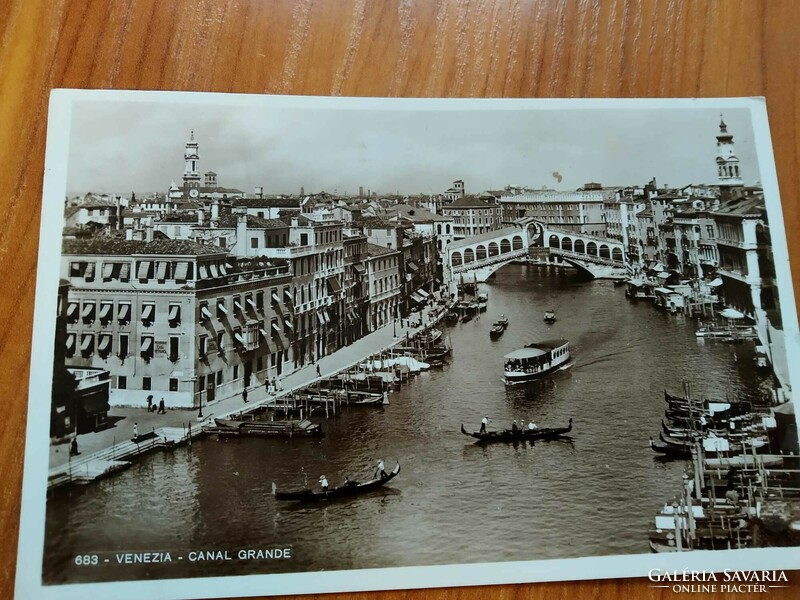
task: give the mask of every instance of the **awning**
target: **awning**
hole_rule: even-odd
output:
[[[121,303],[119,308],[119,312],[118,317],[119,321],[125,322],[130,320],[130,313],[131,305],[128,303]]]
[[[255,302],[251,296],[247,296],[246,298],[246,302],[250,309],[254,310],[258,309]]]
[[[275,292],[274,291],[271,295],[271,299],[273,303],[277,304],[280,303],[280,299],[277,293]]]
[[[164,261],[157,262],[156,277],[157,280],[162,281],[166,279],[166,274],[168,263]]]
[[[322,313],[323,312],[317,312],[316,315],[318,319],[320,325],[324,325],[326,321]]]
[[[147,279],[151,264],[151,261],[142,261],[138,263],[137,279]]]
[[[223,302],[218,302],[217,305],[217,310],[222,312],[222,313],[226,315],[229,313],[228,312]]]
[[[660,279],[664,280],[669,279],[672,275],[671,273],[667,272],[659,272],[657,276]]]
[[[93,317],[95,306],[94,302],[88,302],[84,303],[81,314],[84,319]]]
[[[174,278],[178,281],[184,281],[187,279],[189,263],[185,262],[178,262],[176,268]]]
[[[430,295],[427,291],[421,288],[420,289],[416,291],[425,298],[427,299]]]
[[[112,340],[112,335],[101,335],[100,340],[98,347],[98,351],[101,353],[111,349],[110,348]]]
[[[338,277],[333,276],[327,278],[327,284],[329,291],[333,294],[337,294],[342,290]]]
[[[358,274],[362,276],[366,274],[366,269],[363,265],[356,264],[352,266],[354,267],[353,268]]]
[[[234,298],[234,311],[243,312],[243,306],[241,302],[240,298]]]
[[[225,263],[221,263],[219,266],[219,270],[221,275],[226,276],[228,273],[227,266]]]
[[[326,309],[322,310],[325,321],[325,324],[330,323],[331,319],[329,311]]]
[[[218,267],[216,263],[210,263],[209,266],[209,271],[212,277],[214,278],[219,277],[219,271]]]
[[[732,308],[727,308],[720,312],[721,316],[728,319],[735,320],[746,318],[744,314],[737,310]]]
[[[198,267],[201,279],[205,279],[209,277],[208,266],[205,264],[199,264]]]
[[[266,329],[264,327],[260,327],[259,330],[260,333],[262,337],[266,339],[268,336]]]
[[[95,263],[91,262],[86,265],[87,266],[86,270],[84,274],[84,278],[88,280],[94,278],[94,275]]]
[[[272,322],[271,327],[274,333],[276,334],[280,334],[280,328],[277,322]]]
[[[724,284],[721,278],[718,277],[716,278],[707,284],[711,287],[718,287]]]
[[[671,295],[673,294],[680,295],[680,293],[668,288],[660,287],[658,287],[654,289],[654,293],[659,293],[665,295]]]
[[[211,314],[207,306],[202,306],[201,309],[201,316],[206,319],[210,319],[212,315]]]
[[[152,321],[154,316],[155,308],[154,304],[144,304],[142,312],[142,321]]]
[[[73,353],[75,345],[76,339],[76,334],[74,333],[69,333],[67,336],[66,345],[67,351],[71,353],[72,351]]]
[[[105,280],[110,280],[112,277],[114,263],[104,263],[102,270],[102,278]]]
[[[99,314],[99,319],[102,321],[111,319],[111,312],[113,307],[113,303],[109,302],[101,302],[101,308]]]
[[[293,297],[292,292],[288,289],[284,289],[284,296],[288,302],[293,302]]]
[[[237,342],[241,345],[243,346],[245,345],[245,341],[242,335],[242,333],[237,331],[238,332],[234,332],[234,337]]]
[[[78,311],[79,305],[77,302],[70,302],[68,305],[67,312],[66,316],[69,318],[74,318],[76,315]]]
[[[407,261],[406,265],[412,272],[416,272],[420,269],[419,268],[413,261]]]
[[[130,270],[130,264],[128,263],[124,263],[121,265],[120,274],[120,279],[126,282],[129,278]]]
[[[411,298],[417,303],[421,303],[425,301],[425,298],[420,295],[419,293],[415,291],[415,292],[411,294]]]
[[[142,354],[147,353],[151,350],[153,342],[153,338],[149,336],[142,337],[141,350]]]
[[[81,342],[81,350],[86,351],[92,346],[94,339],[93,334],[83,334]]]
[[[180,320],[180,305],[171,305],[170,307],[168,319],[171,322]]]
[[[291,320],[287,319],[284,316],[284,326],[290,330],[293,330],[294,328],[292,323]]]
[[[665,267],[660,263],[656,263],[652,268],[653,271],[660,272],[665,270]]]

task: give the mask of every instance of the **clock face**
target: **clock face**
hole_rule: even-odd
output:
[[[192,188],[189,192],[189,196],[193,198],[197,198],[199,196],[199,192],[196,188]]]

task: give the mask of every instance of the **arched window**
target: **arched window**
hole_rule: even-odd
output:
[[[451,233],[451,228],[450,224],[446,224],[445,230],[446,228],[446,233],[449,234]]]
[[[612,251],[612,256],[613,260],[620,261],[624,260],[623,259],[622,250],[618,248],[614,248]]]
[[[451,262],[452,266],[460,266],[463,262],[462,258],[462,254],[459,252],[453,252],[451,256]]]
[[[594,242],[590,241],[587,245],[586,252],[586,254],[594,256],[597,256],[597,246]]]
[[[490,242],[488,246],[488,254],[490,257],[493,256],[497,256],[499,253],[499,247],[497,243],[495,242]]]
[[[571,251],[573,250],[573,246],[571,238],[567,237],[563,237],[561,243],[561,249],[564,250]]]
[[[474,252],[471,248],[467,248],[464,252],[464,263],[466,264],[474,262],[475,258]]]
[[[523,248],[524,247],[524,243],[521,235],[515,235],[512,239],[512,246],[514,250],[519,250]]]
[[[584,242],[579,239],[575,241],[574,246],[574,251],[578,253],[584,254],[586,251]]]
[[[483,260],[487,258],[487,251],[485,246],[483,245],[478,245],[476,249],[476,256],[478,261]]]
[[[437,227],[437,234],[441,235],[442,231],[442,227],[441,224],[438,224]]]
[[[739,169],[738,165],[736,165],[734,166],[735,174],[738,178],[739,174]]]
[[[511,250],[511,245],[510,241],[506,239],[502,239],[500,245],[500,253],[502,254],[509,253]]]
[[[551,235],[548,243],[549,247],[554,248],[559,248],[560,246],[559,240],[557,236],[555,235]]]
[[[608,246],[607,246],[603,244],[599,246],[599,256],[603,258],[610,259],[610,252]]]

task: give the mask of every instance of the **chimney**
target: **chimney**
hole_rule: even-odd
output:
[[[295,227],[295,228],[299,226],[299,219],[294,217],[291,220],[291,227]]]
[[[115,229],[119,230],[122,229],[122,219],[123,221],[122,213],[122,209],[119,196],[115,196]]]
[[[214,198],[211,208],[211,219],[215,221],[219,220],[219,203],[218,199]]]
[[[236,232],[236,244],[235,248],[238,256],[244,257],[248,255],[249,242],[248,241],[247,210],[245,207],[238,207],[232,210],[237,217]]]
[[[132,228],[126,228],[125,231],[125,238],[130,241],[133,240],[133,234],[134,232]]]
[[[256,188],[255,186],[254,194],[256,198],[263,198],[263,187],[261,186],[257,186]]]
[[[202,208],[197,210],[197,224],[199,225],[203,225],[204,223],[204,211]]]
[[[145,241],[148,242],[152,242],[153,240],[153,226],[148,224],[145,228]]]

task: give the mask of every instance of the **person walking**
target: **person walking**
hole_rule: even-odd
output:
[[[316,367],[316,373],[317,377],[321,377],[321,373],[319,364],[317,364]]]
[[[158,414],[165,414],[165,403],[163,397],[162,397],[159,402],[159,407]]]
[[[138,433],[138,422],[135,422],[133,425],[133,436],[134,440],[137,440],[139,436]]]
[[[244,403],[248,403],[248,392],[246,387],[245,387],[242,392],[242,398],[244,402]]]
[[[152,412],[153,406],[153,396],[148,394],[147,399],[147,411],[148,413]]]

